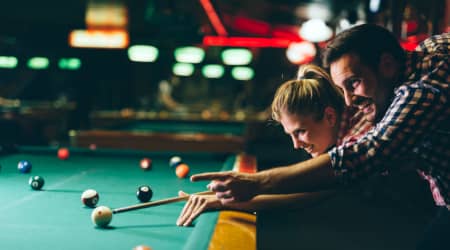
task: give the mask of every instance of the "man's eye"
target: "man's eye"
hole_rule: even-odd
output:
[[[301,129],[303,130],[297,130],[294,132],[295,136],[301,135],[305,133],[305,130]]]
[[[351,87],[354,89],[358,87],[357,86],[361,83],[361,80],[359,79],[353,79],[349,82],[351,83]]]

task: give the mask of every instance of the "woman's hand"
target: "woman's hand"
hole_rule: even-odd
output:
[[[187,226],[191,225],[194,220],[203,212],[212,210],[221,209],[222,205],[219,199],[214,195],[190,195],[180,190],[178,194],[180,197],[185,196],[189,196],[189,198],[181,212],[177,220],[176,224],[179,226]]]

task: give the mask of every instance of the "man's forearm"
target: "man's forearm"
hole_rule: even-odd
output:
[[[336,190],[326,190],[328,191],[313,192],[303,193],[283,194],[263,195],[259,195],[248,201],[240,202],[234,202],[223,205],[223,208],[243,211],[252,212],[271,209],[285,207],[283,208],[295,209],[302,208],[323,200],[327,198],[336,193]]]
[[[270,193],[274,194],[279,193],[310,192],[333,188],[336,187],[337,180],[331,167],[331,161],[328,154],[323,154],[315,158],[289,166],[273,168],[259,173],[260,177],[260,189],[258,193]]]

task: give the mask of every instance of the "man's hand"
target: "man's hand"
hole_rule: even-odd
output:
[[[217,197],[224,204],[237,201],[247,201],[257,195],[261,189],[261,179],[259,175],[255,174],[240,173],[231,171],[227,172],[218,172],[206,173],[198,174],[191,176],[191,181],[198,181],[209,180],[211,181],[207,186],[208,189],[215,192]]]

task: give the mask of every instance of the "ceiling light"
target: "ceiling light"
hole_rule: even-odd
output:
[[[229,65],[246,65],[250,63],[252,59],[252,54],[248,49],[240,48],[234,48],[232,49],[227,49],[222,52],[221,56],[224,63],[224,64]]]
[[[174,51],[174,55],[177,62],[186,63],[198,63],[202,62],[205,56],[205,51],[201,48],[196,47],[192,46],[188,46],[186,47],[182,47],[178,48]]]
[[[147,45],[133,45],[128,48],[128,56],[130,61],[139,62],[153,62],[157,59],[159,52],[157,48],[153,46]]]
[[[231,71],[231,76],[237,80],[249,80],[253,79],[254,75],[254,71],[252,68],[246,67],[234,67]]]
[[[311,42],[322,42],[327,40],[331,38],[333,34],[333,32],[331,28],[327,26],[323,20],[319,19],[310,19],[302,24],[301,29],[300,27],[299,35],[304,39]]]
[[[222,65],[216,64],[208,64],[210,65],[205,65],[202,69],[202,73],[204,77],[209,78],[220,78],[223,76],[224,72],[224,68]]]
[[[192,64],[184,63],[175,63],[172,70],[175,75],[180,76],[190,76],[192,75],[194,71],[194,67]]]

